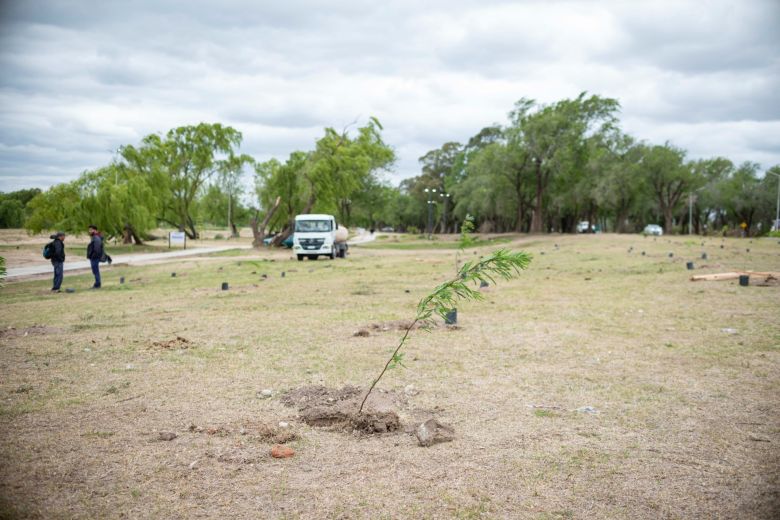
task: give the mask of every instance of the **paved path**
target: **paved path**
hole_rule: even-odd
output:
[[[357,245],[373,241],[376,239],[376,233],[372,234],[366,230],[361,228],[358,235],[347,241],[348,245]]]
[[[208,254],[237,249],[248,250],[253,248],[250,244],[236,244],[234,245],[198,248],[159,253],[144,253],[113,256],[113,264],[140,265],[181,257]],[[52,267],[50,263],[37,264],[7,269],[7,279],[52,273]],[[91,269],[89,260],[68,261],[66,255],[66,260],[63,270],[68,271]]]

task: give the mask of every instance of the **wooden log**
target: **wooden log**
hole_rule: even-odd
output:
[[[697,275],[691,276],[690,281],[719,281],[737,279],[742,275],[746,274],[752,277],[769,279],[770,278],[780,278],[780,272],[767,272],[745,271],[740,271],[738,272],[732,272],[711,274]]]
[[[738,272],[730,272],[726,273],[708,274],[701,275],[697,275],[691,276],[690,281],[718,281],[727,280],[738,279],[742,273]]]

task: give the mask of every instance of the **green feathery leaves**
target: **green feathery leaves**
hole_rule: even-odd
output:
[[[417,307],[417,314],[415,318],[407,328],[397,347],[379,375],[372,383],[362,401],[358,411],[360,413],[370,393],[388,369],[394,368],[398,365],[404,366],[402,362],[404,354],[399,352],[405,343],[411,330],[420,322],[423,329],[429,331],[433,323],[433,316],[438,315],[444,319],[449,311],[454,309],[457,302],[461,300],[470,301],[480,301],[484,299],[481,293],[469,286],[483,282],[496,283],[496,279],[509,280],[519,275],[520,271],[527,268],[532,258],[527,252],[514,252],[502,249],[479,261],[465,263],[460,269],[456,277],[436,287],[433,292],[421,299]]]

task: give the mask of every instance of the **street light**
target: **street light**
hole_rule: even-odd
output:
[[[776,217],[774,225],[775,232],[776,231],[780,230],[780,174],[768,171],[765,173],[768,173],[778,177],[778,193],[776,211]]]
[[[443,219],[442,231],[445,235],[447,232],[447,214],[448,200],[451,194],[442,192],[440,195],[442,198],[444,204]]]
[[[432,209],[434,202],[431,197],[435,197],[437,191],[435,188],[431,189],[425,188],[424,191],[427,195],[428,215],[428,221],[427,230],[429,241],[432,237]]]

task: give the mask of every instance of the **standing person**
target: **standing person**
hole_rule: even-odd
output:
[[[96,226],[92,225],[88,227],[91,238],[87,248],[87,257],[90,261],[92,271],[95,278],[93,289],[97,289],[101,287],[101,279],[100,275],[99,264],[103,255],[103,239]]]
[[[54,269],[54,274],[52,292],[59,293],[61,292],[60,288],[63,280],[63,267],[65,259],[65,248],[64,243],[65,233],[59,232],[49,237],[54,240],[51,244],[52,250],[50,259]]]

